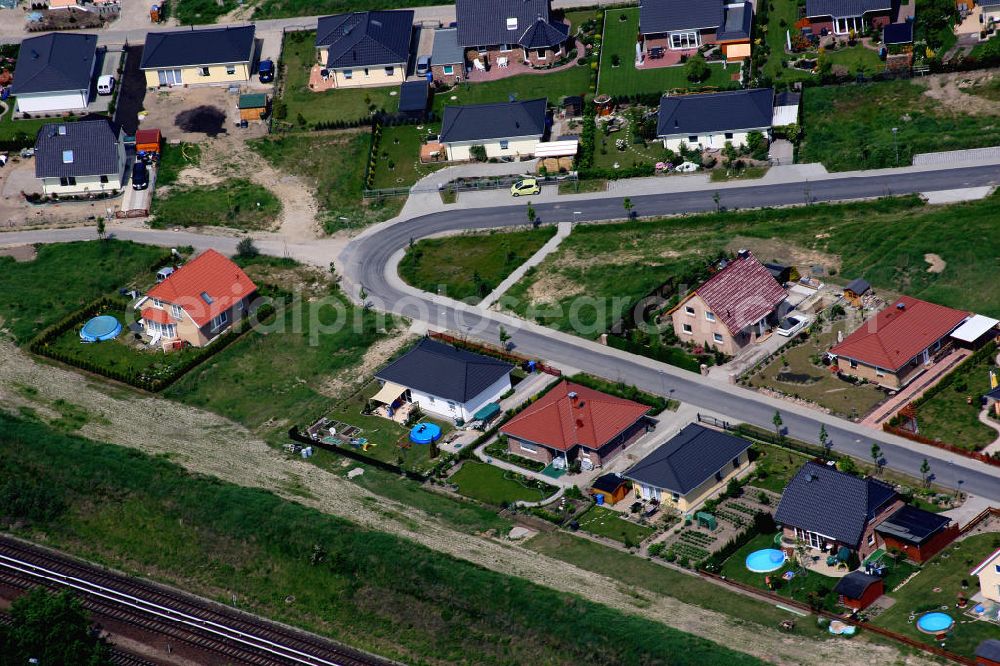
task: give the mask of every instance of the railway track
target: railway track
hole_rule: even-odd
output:
[[[223,658],[228,663],[247,664],[251,666],[390,666],[394,663],[298,630],[137,578],[130,577],[30,544],[0,535],[0,583],[22,588],[40,585],[56,589],[72,589],[81,597],[84,607],[95,615],[167,636]],[[120,661],[126,666],[145,662]]]

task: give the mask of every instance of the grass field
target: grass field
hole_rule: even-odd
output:
[[[248,180],[233,178],[212,186],[178,186],[165,197],[154,198],[152,228],[214,226],[224,226],[246,231],[268,230],[274,227],[282,208],[281,203],[274,194],[267,189]]]
[[[644,93],[663,93],[675,89],[718,88],[739,88],[738,81],[732,81],[732,76],[740,71],[738,65],[726,69],[720,64],[710,63],[711,74],[708,79],[697,84],[687,80],[684,66],[653,68],[638,70],[634,67],[636,37],[638,30],[639,12],[637,8],[607,10],[597,92],[614,96],[618,95],[625,96]],[[617,54],[621,61],[618,67],[613,67],[612,58]],[[619,19],[625,15],[625,22]]]
[[[426,291],[443,294],[455,299],[477,302],[492,291],[513,271],[555,235],[556,227],[549,226],[536,229],[502,233],[471,234],[440,239],[424,239],[417,242],[408,250],[399,267],[400,276],[408,283]]]
[[[782,66],[783,61],[791,60],[793,56],[786,56],[784,52],[786,44],[786,32],[794,29],[794,24],[798,19],[798,4],[796,0],[773,0],[769,5],[766,40],[770,50],[769,57],[763,68],[764,73],[776,83],[790,82],[810,79],[814,74],[803,70]]]
[[[362,3],[355,0],[261,0],[257,5],[253,14],[253,20],[320,15],[380,9],[392,9],[422,6],[435,4],[434,0],[367,0]]]
[[[581,529],[596,535],[606,537],[622,543],[628,547],[637,546],[655,532],[654,528],[637,524],[622,518],[619,513],[604,507],[593,505],[577,519]]]
[[[444,164],[422,164],[419,159],[420,149],[423,144],[423,137],[440,132],[438,124],[430,124],[419,130],[414,125],[407,125],[383,128],[377,158],[373,188],[378,189],[411,186],[423,177],[445,166]]]
[[[919,405],[917,415],[920,434],[966,449],[981,449],[993,442],[997,437],[997,431],[981,423],[978,419],[980,408],[979,396],[990,390],[989,370],[997,370],[992,358],[988,357],[977,361],[963,364],[952,373],[953,380],[951,385],[944,388]],[[972,405],[967,401],[972,397]]]
[[[279,170],[297,175],[311,186],[320,208],[320,218],[325,229],[331,233],[339,229],[361,227],[391,218],[398,213],[404,202],[403,198],[387,199],[381,202],[361,200],[364,187],[364,167],[370,148],[370,132],[366,130],[346,130],[283,135],[253,141],[248,144]]]
[[[574,66],[563,70],[542,74],[524,74],[494,81],[475,83],[462,82],[450,91],[434,95],[433,110],[440,115],[445,105],[465,105],[508,101],[510,95],[514,95],[519,100],[528,100],[538,98],[547,98],[550,105],[557,105],[565,95],[586,95],[589,87],[591,69],[583,66]]]
[[[200,145],[192,143],[170,144],[164,143],[161,147],[161,155],[156,175],[156,187],[175,184],[180,173],[185,167],[197,165],[200,160]]]
[[[780,494],[804,463],[812,459],[811,457],[769,445],[756,443],[754,448],[759,454],[755,462],[755,474],[750,482],[752,486],[776,492]]]
[[[907,81],[811,88],[803,96],[803,123],[805,139],[799,150],[798,162],[820,162],[833,171],[880,168],[896,166],[896,150],[898,146],[898,165],[905,166],[911,164],[913,155],[919,153],[990,146],[1000,144],[1000,112],[996,115],[968,115],[944,109],[938,103],[923,94],[926,87]],[[893,126],[898,129],[895,143],[892,131]]]
[[[138,286],[136,276],[147,276],[150,283],[157,267],[153,263],[166,255],[165,249],[119,241],[111,240],[104,242],[85,242],[63,243],[38,246],[38,255],[33,261],[20,263],[8,257],[0,257],[0,329],[9,331],[17,342],[24,343],[46,328],[99,297],[127,286]],[[59,289],[53,289],[53,279],[59,279]]]
[[[1000,631],[995,624],[981,621],[970,622],[954,606],[957,597],[960,593],[968,597],[979,590],[977,579],[968,572],[1000,546],[1000,535],[991,532],[968,537],[943,551],[923,566],[922,572],[896,592],[890,592],[891,587],[887,586],[887,593],[895,602],[893,606],[875,618],[874,623],[925,643],[935,643],[933,636],[921,633],[909,619],[911,613],[918,615],[931,610],[940,610],[940,606],[947,605],[952,607],[946,612],[958,621],[946,641],[946,648],[961,655],[972,656],[978,643],[987,638],[996,638]],[[964,580],[972,586],[964,591],[961,585]]]
[[[538,501],[552,495],[557,489],[547,484],[544,489],[527,485],[523,482],[514,478],[514,474],[490,465],[478,462],[466,461],[458,471],[448,479],[457,485],[461,494],[486,503],[499,506],[519,501]]]
[[[476,663],[485,666],[518,663],[669,663],[682,653],[693,663],[758,664],[758,660],[656,623],[501,574],[282,499],[272,493],[188,474],[173,463],[126,449],[56,434],[42,424],[16,421],[0,413],[0,510],[8,527],[22,537],[44,539],[46,545],[134,574],[153,576],[162,581],[242,608],[326,635],[407,663],[451,663],[474,653]]]
[[[233,0],[178,0],[172,4],[170,13],[183,25],[201,25],[214,23],[220,17],[235,9],[238,4]]]
[[[0,141],[10,141],[25,147],[34,145],[37,133],[45,124],[70,122],[75,121],[76,117],[64,118],[37,118],[13,119],[13,112],[16,102],[16,97],[10,96],[5,102],[10,110],[0,118]]]

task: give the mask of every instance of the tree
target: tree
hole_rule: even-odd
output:
[[[526,212],[528,221],[533,227],[537,227],[537,215],[535,210],[533,206],[530,201],[527,204]]]
[[[699,52],[689,57],[685,65],[685,74],[687,79],[692,82],[699,83],[707,79],[710,74],[710,69],[703,55]]]
[[[733,163],[737,158],[739,154],[731,141],[726,141],[723,148],[723,154],[726,160],[728,166],[732,166]]]
[[[83,666],[103,666],[111,663],[109,647],[92,626],[79,600],[69,591],[54,595],[43,588],[34,588],[28,593],[14,601],[10,609],[11,625],[0,628],[0,666],[22,666],[29,663],[48,664],[71,664]]]
[[[780,439],[782,438],[782,432],[783,420],[781,416],[780,411],[776,410],[774,415],[772,419],[776,432],[776,436]]]
[[[498,338],[500,343],[504,350],[508,350],[508,345],[511,338],[510,334],[503,325],[500,325],[498,333]]]
[[[880,473],[882,468],[882,464],[881,460],[882,452],[880,447],[877,443],[873,443],[871,447],[870,453],[874,463],[876,467],[876,473]]]
[[[830,451],[832,447],[832,443],[826,430],[825,424],[821,424],[819,435],[819,441],[824,450],[824,452],[826,459],[830,459]]]
[[[256,246],[252,238],[248,236],[245,236],[239,240],[236,247],[237,257],[247,259],[255,258],[260,254],[259,250]]]
[[[359,288],[358,296],[360,301],[361,301],[363,306],[367,308],[368,305],[367,301],[368,297],[368,293],[362,284]]]
[[[98,237],[101,241],[106,239],[106,226],[105,217],[101,216],[97,218],[97,225],[96,229]]]
[[[765,136],[760,132],[755,130],[748,133],[747,138],[747,147],[750,152],[752,158],[756,160],[766,160],[768,157],[768,145]]]
[[[928,461],[925,457],[922,462],[920,467],[920,471],[922,478],[923,483],[925,486],[929,486],[930,472],[931,469]]]
[[[630,197],[625,197],[622,202],[623,207],[626,213],[627,218],[631,219],[633,215],[634,204]]]
[[[717,213],[721,213],[721,197],[719,192],[715,191],[713,194],[713,201],[715,204]]]

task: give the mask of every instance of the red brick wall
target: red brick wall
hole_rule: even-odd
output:
[[[810,26],[814,34],[819,35],[824,27],[829,33],[833,33],[833,23],[832,18],[826,17],[819,18],[810,19]]]
[[[844,606],[858,610],[862,610],[870,605],[884,593],[884,585],[881,580],[869,587],[865,592],[860,599],[847,599],[841,596],[840,601]]]
[[[440,82],[447,85],[451,85],[457,81],[459,76],[464,80],[465,76],[464,66],[457,64],[453,66],[453,74],[444,74],[444,65],[432,65],[431,69],[432,71],[434,81]]]
[[[538,56],[538,50],[532,49],[527,51],[527,62],[533,66],[543,66],[553,64],[561,58],[565,50],[561,46],[558,50],[548,49],[544,50],[542,58]],[[524,50],[522,50],[522,57],[524,54]]]
[[[876,527],[904,504],[900,498],[891,503],[871,520],[868,524],[862,536],[862,540],[858,550],[859,558],[863,560],[876,550],[879,546],[879,538],[874,531]],[[869,536],[875,535],[874,543],[869,545]]]
[[[547,464],[551,461],[553,456],[547,448],[535,445],[530,445],[536,450],[532,451],[522,448],[520,440],[512,437],[508,437],[508,451],[513,454]]]
[[[894,548],[903,552],[907,558],[917,563],[922,563],[928,560],[959,536],[959,528],[957,523],[953,522],[948,527],[932,537],[928,542],[918,547],[898,540],[890,536],[883,536],[884,543],[886,548]]]

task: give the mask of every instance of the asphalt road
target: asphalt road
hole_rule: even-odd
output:
[[[472,210],[450,210],[375,228],[351,242],[341,255],[346,290],[356,299],[362,286],[374,308],[408,316],[442,330],[459,331],[487,341],[497,341],[500,324],[510,332],[516,351],[632,385],[769,429],[778,409],[790,436],[817,443],[821,423],[826,425],[834,451],[869,460],[871,444],[878,441],[888,466],[919,478],[921,462],[926,458],[937,483],[1000,502],[1000,469],[835,418],[641,357],[625,354],[589,341],[529,324],[522,320],[426,294],[403,285],[395,273],[395,262],[410,240],[441,233],[525,224],[523,204]],[[720,205],[730,209],[750,208],[853,199],[1000,184],[1000,165],[905,174],[882,174],[818,180],[806,184],[751,186],[720,190]],[[535,208],[542,223],[602,220],[623,217],[621,198],[605,198],[571,203],[537,204]],[[632,197],[638,215],[657,215],[716,210],[711,190]]]

